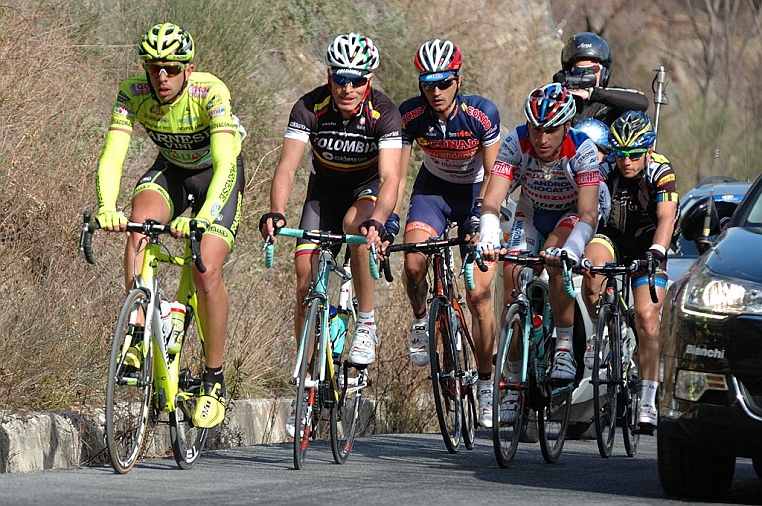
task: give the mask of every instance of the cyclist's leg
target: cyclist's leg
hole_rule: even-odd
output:
[[[638,337],[638,360],[640,380],[640,405],[638,409],[638,425],[646,429],[654,429],[657,421],[657,408],[656,391],[659,380],[659,338],[660,314],[666,295],[666,273],[658,269],[656,276],[656,292],[658,299],[658,303],[653,303],[650,296],[647,278],[635,276],[633,283],[633,295],[636,329]]]
[[[597,332],[598,324],[598,313],[597,306],[600,294],[607,277],[600,275],[594,276],[586,272],[583,277],[582,290],[583,299],[591,321],[592,333],[587,339],[584,357],[585,366],[589,368],[593,368],[593,363],[595,343],[595,336]],[[614,246],[606,236],[600,234],[595,236],[585,249],[584,256],[589,260],[591,265],[596,266],[600,266],[615,260],[615,253]]]
[[[359,365],[367,365],[375,361],[375,349],[378,344],[373,303],[375,287],[375,283],[369,271],[370,252],[365,245],[351,245],[350,262],[358,308],[357,324],[354,333],[353,340],[348,357],[349,362]],[[357,234],[360,224],[370,219],[374,209],[378,187],[377,181],[356,192],[357,198],[354,203],[350,206],[343,219],[343,228],[346,233]]]

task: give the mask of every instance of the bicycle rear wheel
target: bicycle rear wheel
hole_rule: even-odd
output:
[[[611,455],[616,427],[619,369],[618,365],[620,360],[618,319],[609,304],[605,304],[600,307],[598,325],[595,344],[593,367],[591,374],[591,379],[594,395],[593,400],[596,437],[599,453],[603,458],[607,458]]]
[[[544,345],[538,348],[538,353],[544,353],[544,356],[536,356],[538,383],[544,390],[544,396],[541,408],[537,411],[538,421],[538,433],[540,445],[544,460],[548,463],[555,463],[562,452],[566,437],[571,411],[571,401],[574,384],[556,387],[549,381],[549,371],[552,370],[555,346],[554,327],[553,319],[551,313],[551,322],[544,330],[543,341]],[[545,363],[548,367],[540,367]]]
[[[526,422],[526,391],[520,387],[520,372],[511,370],[510,364],[520,363],[523,359],[525,343],[523,336],[526,323],[526,316],[518,304],[512,304],[508,309],[503,322],[498,343],[493,390],[493,444],[497,462],[503,468],[507,468],[514,457],[520,438],[522,428]]]
[[[309,441],[317,427],[316,423],[319,418],[319,404],[317,400],[318,390],[315,386],[315,380],[319,378],[319,371],[316,371],[320,349],[320,332],[328,322],[322,322],[322,307],[317,299],[310,300],[304,325],[305,337],[303,354],[299,369],[298,382],[296,392],[295,432],[293,445],[295,469],[301,469],[303,466]],[[311,362],[310,355],[314,357]]]
[[[429,319],[429,345],[431,378],[436,410],[440,428],[447,450],[451,453],[456,453],[461,441],[462,433],[462,414],[461,379],[458,375],[458,358],[448,313],[448,301],[443,297],[437,297],[432,300]]]
[[[366,385],[366,371],[349,366],[346,357],[350,349],[349,342],[354,332],[355,324],[353,314],[350,310],[347,321],[344,349],[338,360],[334,360],[334,370],[335,394],[339,397],[331,404],[330,415],[330,426],[331,444],[334,461],[339,464],[345,463],[350,453],[359,429],[360,407],[363,389]]]
[[[203,448],[210,430],[199,428],[192,423],[192,416],[201,393],[202,377],[204,369],[204,349],[197,330],[194,314],[190,307],[186,307],[185,328],[182,346],[179,353],[175,356],[175,360],[180,360],[179,368],[178,391],[175,401],[175,410],[169,414],[170,441],[174,457],[180,469],[190,469],[201,454]]]
[[[475,386],[478,379],[478,373],[475,356],[464,332],[465,324],[459,313],[453,321],[455,325],[451,332],[455,337],[455,347],[457,352],[459,369],[458,375],[461,379],[462,436],[464,445],[468,451],[473,449],[475,438],[475,426],[477,414],[475,391]],[[451,311],[456,312],[455,307]]]
[[[109,362],[106,397],[106,444],[112,467],[118,473],[126,473],[131,469],[140,456],[148,427],[152,381],[152,341],[150,337],[144,339],[144,327],[137,324],[139,318],[143,320],[151,317],[146,315],[150,297],[142,290],[134,288],[128,295],[121,309],[113,339]],[[139,367],[124,363],[129,349],[131,357],[136,357],[141,362]]]

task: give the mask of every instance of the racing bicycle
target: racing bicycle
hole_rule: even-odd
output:
[[[162,236],[170,233],[170,226],[151,220],[142,223],[128,222],[127,231],[143,235],[137,246],[137,252],[143,251],[142,265],[133,265],[133,285],[121,307],[111,345],[106,390],[106,445],[113,470],[121,474],[128,472],[140,457],[149,428],[159,423],[168,424],[173,455],[180,468],[189,470],[200,456],[210,430],[193,425],[192,416],[199,398],[203,394],[201,376],[204,370],[203,335],[197,309],[197,296],[191,270],[193,264],[201,272],[205,271],[200,252],[201,230],[191,220],[191,232],[181,255],[172,254],[161,240]],[[161,300],[177,300],[185,306],[184,328],[176,342],[170,342],[162,331]],[[80,251],[91,265],[96,263],[92,247],[93,233],[100,228],[89,212],[85,212],[80,239]],[[179,283],[173,299],[159,282],[159,266],[166,264],[181,267]],[[140,364],[129,363],[127,356],[137,350],[141,356]],[[192,338],[195,331],[198,339]]]

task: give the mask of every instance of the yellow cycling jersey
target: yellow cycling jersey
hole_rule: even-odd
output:
[[[115,209],[123,165],[129,145],[135,120],[141,123],[161,153],[170,162],[186,169],[203,169],[214,167],[214,174],[207,195],[207,200],[199,214],[213,218],[219,204],[227,199],[227,181],[235,178],[237,157],[241,150],[241,142],[246,133],[232,113],[230,94],[226,85],[217,77],[209,73],[193,72],[180,96],[171,104],[160,104],[153,95],[145,74],[127,79],[121,83],[112,114],[112,119],[98,167],[97,184],[99,208]]]

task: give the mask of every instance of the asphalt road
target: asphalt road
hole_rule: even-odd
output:
[[[594,505],[677,504],[681,502],[665,496],[658,483],[655,437],[643,438],[636,458],[627,458],[619,438],[610,459],[601,459],[594,441],[568,441],[558,462],[552,465],[544,464],[538,444],[521,443],[513,465],[503,470],[496,464],[489,431],[478,431],[475,449],[448,455],[439,434],[389,435],[359,439],[347,463],[341,467],[333,462],[329,442],[311,442],[304,469],[294,471],[291,444],[260,445],[205,453],[191,471],[180,471],[171,457],[143,460],[127,475],[115,475],[110,467],[95,467],[21,474],[0,475],[0,505],[140,505],[161,504],[240,505],[257,504],[342,505],[465,504],[469,505],[512,504]],[[732,491],[723,503],[732,504],[762,504],[762,480],[756,477],[749,460],[739,460]]]

